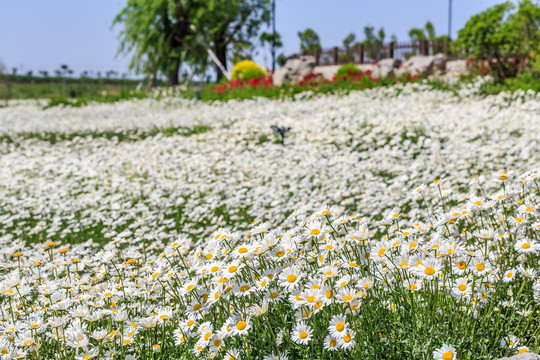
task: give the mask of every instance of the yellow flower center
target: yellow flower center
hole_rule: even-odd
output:
[[[343,299],[344,303],[345,302],[352,300],[354,298],[350,295],[346,295]]]
[[[315,296],[311,296],[307,298],[307,301],[311,303],[315,301],[316,297]]]
[[[308,337],[308,333],[306,332],[301,332],[299,335],[300,338],[302,339],[306,339]]]
[[[249,285],[244,285],[240,287],[240,289],[243,293],[244,292],[248,290],[249,290]]]
[[[524,249],[528,249],[530,248],[530,244],[529,243],[525,243],[520,246]]]
[[[214,342],[214,346],[217,347],[221,345],[221,341],[220,339],[216,339]]]
[[[348,334],[344,336],[343,339],[344,342],[349,343],[352,339],[352,337]]]
[[[248,324],[244,321],[240,321],[236,324],[236,328],[241,331],[245,329],[247,325]]]
[[[442,359],[445,360],[451,360],[455,357],[454,356],[451,352],[446,352],[442,355]]]
[[[331,339],[329,343],[329,344],[331,347],[335,347],[337,345],[337,341],[335,339]]]
[[[465,269],[466,265],[467,264],[463,261],[459,261],[457,265],[460,270],[461,270]]]
[[[320,234],[320,230],[318,229],[313,229],[312,231],[311,229],[310,235],[318,235]]]
[[[297,280],[297,276],[295,274],[291,274],[287,276],[287,280],[289,283],[293,283]]]
[[[435,269],[432,267],[427,267],[426,269],[425,267],[424,273],[428,275],[433,275],[435,273]]]
[[[378,254],[379,257],[381,257],[385,254],[386,250],[387,249],[383,248],[379,250],[377,254]]]
[[[326,291],[326,295],[325,293],[326,298],[331,299],[333,297],[333,293],[332,290],[330,290]]]
[[[215,272],[219,270],[219,267],[217,266],[215,266],[210,269],[212,270],[210,271]]]
[[[207,340],[211,337],[211,333],[209,332],[207,333],[206,333],[204,337],[205,341],[209,341]]]
[[[340,323],[336,324],[336,330],[339,331],[343,331],[345,327],[345,324],[342,322],[338,322]]]
[[[481,263],[480,263],[476,265],[476,269],[479,271],[481,271],[485,270],[485,266]]]
[[[247,248],[243,247],[239,249],[238,252],[241,253],[246,253],[248,251]]]
[[[461,291],[465,291],[466,289],[466,285],[464,284],[460,284],[459,286],[458,284],[458,289]]]
[[[192,326],[194,324],[194,320],[189,320],[186,325],[188,326]]]
[[[520,355],[522,353],[527,353],[528,351],[528,349],[524,348],[520,349],[519,351]]]
[[[277,298],[279,294],[276,292],[271,292],[270,294],[270,298],[273,298],[271,299]]]

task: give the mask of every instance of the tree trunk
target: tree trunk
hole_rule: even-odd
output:
[[[179,77],[180,59],[178,58],[172,58],[170,61],[170,65],[169,69],[170,69],[167,75],[168,81],[168,86],[174,86],[179,84]]]
[[[224,38],[222,39],[216,38],[215,41],[214,49],[216,56],[221,63],[226,70],[227,68],[227,44],[225,44]],[[216,66],[216,82],[219,82],[224,76],[223,72],[221,71],[217,65]]]

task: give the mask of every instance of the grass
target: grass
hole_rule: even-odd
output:
[[[513,93],[520,90],[525,91],[531,90],[535,92],[540,92],[540,78],[534,76],[529,74],[522,74],[515,78],[510,78],[503,81],[505,82],[493,83],[485,84],[481,89],[481,93],[485,95],[495,95],[503,91],[509,91]]]
[[[80,96],[73,98],[68,98],[61,96],[53,97],[49,100],[48,104],[43,107],[46,109],[58,106],[81,107],[85,106],[92,102],[99,103],[113,103],[121,100],[136,99],[140,99],[148,97],[148,94],[145,92],[136,92],[133,90],[122,89],[118,92],[108,93],[104,95],[90,95]]]
[[[65,133],[59,132],[23,132],[16,135],[0,134],[0,142],[12,143],[16,143],[21,140],[31,139],[35,139],[55,144],[61,141],[71,141],[77,138],[104,138],[110,140],[115,139],[119,142],[125,141],[130,142],[140,141],[149,137],[153,137],[159,134],[168,137],[175,135],[187,136],[203,134],[211,129],[206,125],[198,125],[192,128],[181,126],[173,126],[162,128],[154,126],[148,130],[136,129],[115,130],[74,132]]]
[[[68,96],[75,97],[101,96],[105,93],[110,94],[116,94],[122,91],[134,90],[137,85],[137,81],[130,80],[123,82],[118,82],[98,81],[95,79],[90,80],[86,79],[70,79],[66,81],[66,88],[65,95],[63,95],[63,85],[61,80],[53,79],[47,81],[39,82],[34,78],[27,81],[18,81],[0,82],[0,99],[26,99],[45,98],[68,97]]]

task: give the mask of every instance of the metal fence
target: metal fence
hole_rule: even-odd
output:
[[[425,40],[414,43],[397,43],[391,42],[386,44],[374,46],[366,46],[362,44],[346,48],[334,47],[330,49],[324,50],[306,51],[300,54],[293,55],[293,56],[306,55],[311,55],[315,57],[317,65],[337,65],[351,63],[359,64],[376,62],[385,58],[393,58],[403,60],[415,55],[434,55],[438,53],[442,53],[446,55],[451,55],[450,42],[439,43]]]

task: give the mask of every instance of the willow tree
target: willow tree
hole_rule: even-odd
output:
[[[229,59],[235,61],[251,57],[254,48],[260,37],[261,30],[270,23],[271,5],[271,0],[206,0],[204,9],[200,12],[199,23],[199,27],[206,41],[224,67],[227,68],[227,63]],[[216,67],[217,79],[219,82],[223,75],[219,67]]]
[[[119,53],[132,54],[130,67],[139,73],[155,75],[159,72],[167,74],[169,86],[178,84],[178,74],[182,62],[199,69],[206,69],[209,47],[226,68],[229,52],[240,49],[252,49],[254,45],[251,40],[256,39],[262,26],[269,23],[271,6],[270,0],[128,0],[126,5],[114,20],[113,25],[123,25],[120,35],[121,41]],[[218,67],[218,79],[223,75]]]
[[[132,54],[130,68],[139,73],[149,74],[154,76],[159,72],[167,75],[169,85],[178,85],[178,74],[184,52],[188,50],[187,43],[187,38],[191,35],[189,26],[197,15],[198,11],[203,4],[203,0],[128,0],[125,7],[114,19],[113,26],[120,24],[124,26],[120,33],[121,42],[119,53]]]

